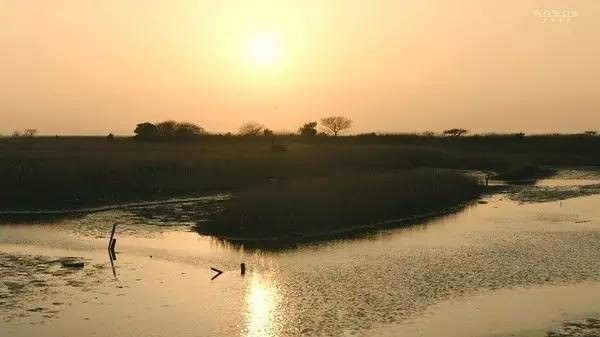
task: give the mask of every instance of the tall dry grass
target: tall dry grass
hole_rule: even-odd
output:
[[[434,169],[412,169],[385,173],[367,173],[347,174],[325,177],[291,180],[278,180],[245,188],[223,204],[223,210],[215,215],[210,221],[199,224],[199,230],[204,233],[232,236],[255,237],[286,235],[292,233],[307,233],[331,230],[352,226],[370,224],[428,212],[437,211],[471,200],[481,192],[482,188],[476,180],[455,171]]]

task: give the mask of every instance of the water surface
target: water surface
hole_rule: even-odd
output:
[[[68,218],[12,221],[0,226],[0,336],[216,336],[344,336],[348,335],[383,336],[481,336],[511,334],[543,335],[544,329],[559,325],[563,320],[600,312],[600,195],[592,193],[576,197],[569,195],[543,202],[525,202],[513,196],[540,188],[555,191],[599,184],[593,177],[584,182],[577,176],[572,183],[560,177],[485,198],[486,203],[476,203],[455,214],[416,224],[410,227],[379,231],[358,237],[303,245],[282,250],[258,250],[229,245],[196,233],[192,226],[216,205],[206,202],[160,205],[128,209],[116,209]],[[117,258],[114,273],[106,251],[108,234],[114,222],[118,224]],[[87,262],[82,270],[63,268],[57,259],[74,256]],[[246,276],[240,276],[239,265],[243,261],[249,267]],[[226,272],[214,280],[210,267]]]

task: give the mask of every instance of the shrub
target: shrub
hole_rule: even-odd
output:
[[[317,131],[316,126],[317,128],[317,122],[308,122],[303,125],[303,126],[299,128],[298,133],[302,136],[315,136],[317,135]]]

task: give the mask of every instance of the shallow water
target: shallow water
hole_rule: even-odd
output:
[[[335,240],[276,251],[247,250],[199,235],[190,227],[215,205],[206,203],[112,210],[73,218],[48,221],[23,220],[0,226],[0,336],[292,336],[296,335],[335,336],[357,335],[398,336],[485,336],[528,332],[532,335],[543,335],[543,330],[559,326],[563,320],[600,312],[600,197],[596,194],[553,201],[524,203],[511,197],[513,192],[486,197],[487,204],[475,204],[456,214],[424,222],[411,227],[380,231],[356,238]],[[118,239],[114,275],[106,249],[109,231],[116,221]],[[575,183],[545,181],[536,185],[520,187],[522,192],[533,188],[571,188]],[[82,270],[62,268],[58,258],[77,257],[87,263]],[[239,265],[243,261],[249,267],[246,276],[240,276]],[[210,267],[226,272],[214,280]]]

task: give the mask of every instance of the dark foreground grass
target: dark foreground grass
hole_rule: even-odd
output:
[[[414,169],[387,173],[362,173],[307,179],[275,181],[242,189],[234,198],[224,202],[224,209],[209,221],[199,225],[199,232],[212,235],[249,238],[257,238],[287,236],[300,236],[317,232],[325,233],[337,229],[370,224],[431,212],[439,211],[474,199],[483,189],[475,179],[454,171],[430,169]]]
[[[6,138],[0,139],[0,210],[37,208],[50,209],[83,207],[143,200],[154,200],[173,197],[196,196],[217,191],[229,191],[264,183],[274,178],[282,180],[309,179],[344,174],[378,174],[400,169],[433,167],[444,168],[490,170],[521,178],[536,172],[539,165],[600,165],[600,138],[579,135],[519,137],[513,136],[483,136],[448,138],[407,135],[377,136],[366,135],[346,137],[321,137],[305,138],[297,136],[257,137],[204,136],[189,142],[142,142],[127,138],[117,138],[112,142],[107,142],[104,137],[71,137]],[[285,145],[286,151],[272,152],[272,142]]]

